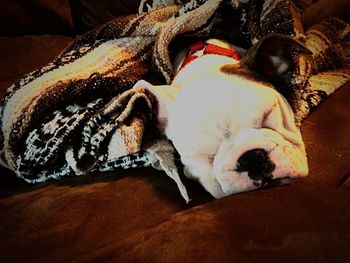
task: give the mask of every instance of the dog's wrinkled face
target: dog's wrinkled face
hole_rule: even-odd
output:
[[[163,86],[154,86],[144,81],[140,81],[136,86],[148,89],[155,94],[159,102],[158,122],[160,128],[173,143],[180,155],[184,166],[185,175],[200,182],[207,191],[217,198],[285,182],[289,178],[306,176],[308,172],[307,160],[304,146],[300,132],[295,125],[293,112],[285,98],[268,81],[272,76],[274,83],[282,83],[288,80],[290,64],[290,59],[284,56],[289,53],[269,48],[269,42],[278,47],[276,41],[280,43],[280,48],[285,49],[290,45],[302,46],[293,40],[278,36],[272,36],[250,50],[240,63],[236,63],[227,57],[215,55],[207,55],[193,61],[178,73],[171,85]],[[262,62],[266,58],[266,65]],[[256,65],[259,69],[255,70]]]

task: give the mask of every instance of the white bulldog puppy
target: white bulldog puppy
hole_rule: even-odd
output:
[[[223,41],[213,39],[193,44],[185,51],[180,52],[173,65],[177,73],[170,86],[155,86],[143,80],[136,83],[135,88],[147,88],[156,96],[159,105],[158,114],[158,127],[172,142],[181,157],[186,176],[199,182],[214,198],[221,198],[225,196],[285,182],[292,178],[306,176],[308,172],[307,158],[303,141],[299,130],[294,123],[294,116],[290,106],[282,94],[284,90],[273,86],[269,81],[282,85],[291,79],[291,60],[288,56],[291,47],[305,53],[310,52],[295,40],[279,35],[274,34],[262,40],[245,54],[244,50]]]

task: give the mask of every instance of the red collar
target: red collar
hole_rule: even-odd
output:
[[[240,57],[236,51],[232,48],[227,48],[223,47],[213,44],[204,42],[200,40],[191,45],[188,49],[188,52],[186,56],[179,69],[179,71],[183,68],[189,63],[197,58],[206,54],[212,54],[221,55],[233,58],[235,60],[239,61]],[[195,53],[200,52],[198,51],[203,51],[203,55],[196,55]]]

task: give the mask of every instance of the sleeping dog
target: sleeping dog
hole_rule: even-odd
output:
[[[289,52],[292,48],[301,52],[310,53],[303,45],[293,39],[277,34],[271,34],[247,51],[222,40],[212,39],[196,42],[187,49],[180,52],[176,58],[173,66],[177,73],[170,85],[155,86],[141,79],[134,87],[138,88],[146,88],[154,94],[158,101],[158,127],[171,141],[180,155],[186,176],[197,181],[212,195],[216,198],[272,185],[286,183],[292,178],[306,176],[308,172],[307,160],[303,141],[299,130],[295,125],[293,112],[284,95],[290,94],[285,85],[291,79],[292,63]]]

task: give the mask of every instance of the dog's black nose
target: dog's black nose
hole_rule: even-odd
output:
[[[241,155],[238,160],[237,169],[240,172],[247,171],[249,178],[255,181],[261,181],[263,186],[269,184],[272,180],[272,173],[275,169],[275,165],[269,157],[267,152],[262,149],[254,149],[248,151]]]

